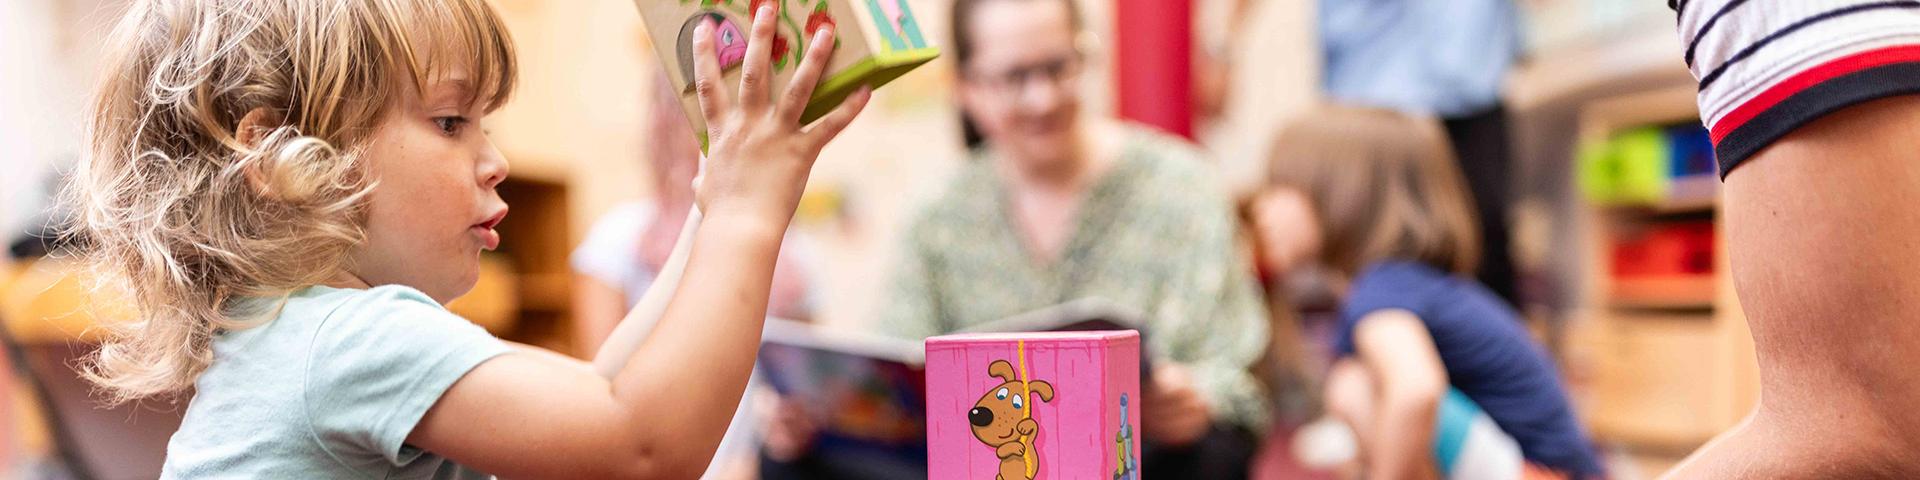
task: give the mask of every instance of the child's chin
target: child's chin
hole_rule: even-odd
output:
[[[477,284],[478,272],[477,266],[470,266],[459,279],[433,282],[433,286],[430,290],[422,288],[423,292],[440,304],[444,305],[466,295],[472,291]]]

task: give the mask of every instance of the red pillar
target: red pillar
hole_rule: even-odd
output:
[[[1119,115],[1125,119],[1149,125],[1192,139],[1194,109],[1192,81],[1192,15],[1191,0],[1115,0],[1116,38],[1116,78]]]

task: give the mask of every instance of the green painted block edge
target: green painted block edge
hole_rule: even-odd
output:
[[[941,51],[937,48],[929,48],[878,52],[835,75],[823,80],[816,90],[801,118],[801,124],[811,123],[829,112],[862,86],[869,86],[876,89],[902,76],[908,72],[939,57]]]

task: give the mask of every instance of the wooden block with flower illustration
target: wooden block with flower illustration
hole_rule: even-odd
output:
[[[738,85],[739,69],[745,59],[752,15],[763,6],[773,6],[776,23],[776,37],[769,51],[776,85],[783,89],[804,56],[814,34],[823,26],[833,25],[834,43],[837,47],[821,81],[801,118],[804,124],[819,118],[863,86],[876,88],[937,57],[939,49],[929,46],[905,0],[635,0],[653,45],[668,69],[669,79],[681,94],[682,105],[705,146],[705,122],[692,87],[694,73],[693,32],[700,23],[710,24],[717,55],[729,85]]]

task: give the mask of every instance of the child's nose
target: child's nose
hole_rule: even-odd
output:
[[[508,175],[510,170],[508,162],[502,153],[489,141],[481,153],[481,157],[477,169],[480,184],[483,188],[492,189],[502,182]]]

